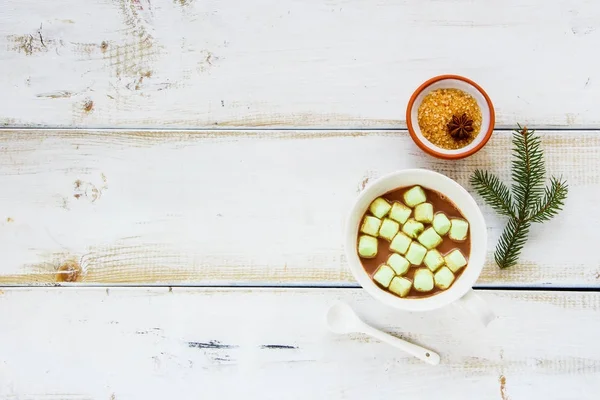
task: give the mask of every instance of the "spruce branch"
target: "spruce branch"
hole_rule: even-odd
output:
[[[532,222],[539,223],[547,221],[553,218],[563,208],[568,192],[568,185],[561,178],[551,177],[550,187],[546,187],[544,197],[537,202],[533,208],[528,220]]]
[[[562,178],[551,177],[549,187],[544,187],[545,175],[545,166],[540,137],[536,136],[535,132],[519,125],[519,130],[515,130],[512,140],[513,148],[512,153],[511,174],[513,182],[510,190],[498,177],[486,171],[476,170],[469,180],[477,193],[497,212],[501,215],[509,217],[508,222],[498,241],[495,253],[495,261],[500,268],[507,268],[517,264],[521,252],[527,240],[531,223],[540,223],[550,220],[562,210],[568,193],[568,186]]]
[[[498,177],[485,171],[475,170],[474,174],[470,177],[470,182],[476,191],[493,209],[501,215],[516,218],[513,208],[513,204],[512,197],[508,188]]]
[[[512,169],[512,189],[516,203],[517,213],[520,218],[526,218],[528,207],[532,202],[537,202],[544,192],[545,166],[543,157],[543,153],[540,147],[541,141],[540,137],[535,136],[535,132],[519,126],[520,130],[515,130],[513,134]]]
[[[528,232],[529,234],[530,223],[516,218],[510,218],[500,237],[494,256],[497,264],[500,268],[507,268],[516,264],[520,255],[520,253],[527,240]]]

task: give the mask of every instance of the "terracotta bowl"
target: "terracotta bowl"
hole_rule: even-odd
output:
[[[459,159],[467,157],[475,153],[479,150],[487,143],[491,136],[495,125],[495,114],[492,102],[487,94],[479,85],[467,78],[456,75],[440,75],[428,80],[418,87],[411,97],[407,106],[406,117],[409,132],[415,143],[424,151],[432,156],[444,159]],[[482,113],[482,119],[481,128],[475,139],[468,145],[460,149],[452,150],[448,150],[437,146],[424,137],[419,126],[417,113],[420,105],[427,94],[436,89],[449,89],[451,88],[459,89],[470,94],[477,101]]]

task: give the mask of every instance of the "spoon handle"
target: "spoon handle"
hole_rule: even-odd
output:
[[[438,365],[440,362],[440,355],[430,350],[404,340],[381,331],[368,325],[363,323],[361,327],[362,332],[379,340],[398,348],[415,357],[431,365]]]

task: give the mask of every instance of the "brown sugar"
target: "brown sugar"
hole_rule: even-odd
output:
[[[426,95],[418,109],[418,120],[419,126],[424,137],[434,144],[442,148],[451,150],[462,148],[470,144],[481,130],[482,114],[476,100],[468,93],[459,89],[437,89]],[[456,139],[451,136],[447,125],[451,121],[453,116],[462,116],[464,113],[472,122],[473,131],[469,137],[462,139]]]

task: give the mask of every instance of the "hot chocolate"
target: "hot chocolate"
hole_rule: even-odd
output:
[[[420,298],[435,295],[449,288],[461,275],[468,264],[471,242],[468,222],[458,208],[442,194],[432,190],[418,186],[395,189],[374,200],[360,222],[357,244],[359,257],[365,270],[377,285],[399,297],[412,298]]]

